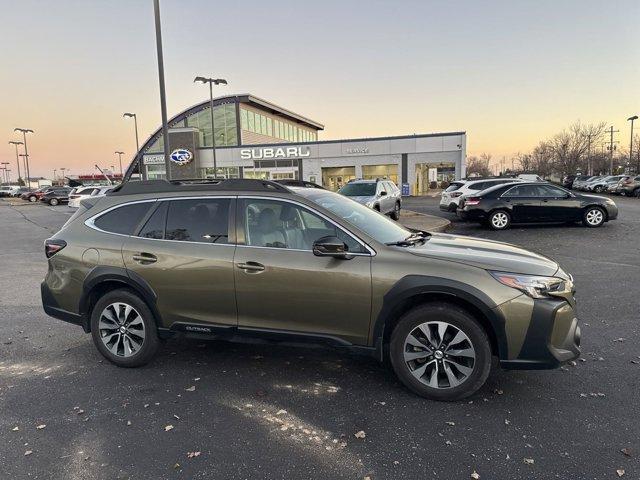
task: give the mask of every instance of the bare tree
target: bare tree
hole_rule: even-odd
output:
[[[489,162],[491,158],[490,154],[483,153],[480,157],[473,156],[467,157],[467,176],[479,176],[484,177],[491,176],[491,171],[489,167]]]

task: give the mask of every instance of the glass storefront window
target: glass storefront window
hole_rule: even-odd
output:
[[[381,165],[362,165],[362,175],[364,179],[374,180],[378,178],[383,179],[387,179],[393,181],[397,186],[398,182],[398,164],[385,164]]]
[[[146,178],[149,180],[155,180],[166,179],[165,165],[160,164],[158,165],[146,165]]]
[[[214,106],[215,139],[216,146],[230,146],[237,145],[235,104],[226,104]],[[187,126],[196,128],[200,130],[200,145],[206,147],[212,147],[211,114],[208,107],[192,115],[187,118]]]
[[[240,172],[239,167],[217,167],[217,178],[234,179],[240,178]],[[202,168],[202,178],[216,178],[215,172],[214,168]]]

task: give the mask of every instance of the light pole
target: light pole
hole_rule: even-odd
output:
[[[56,184],[57,184],[57,169],[53,169],[53,183]]]
[[[631,166],[632,162],[633,140],[633,130],[634,120],[638,120],[638,115],[634,115],[626,120],[631,122],[630,147],[629,156],[629,163]],[[637,173],[640,173],[640,162],[637,166]]]
[[[9,162],[0,162],[1,165],[3,165],[2,169],[4,170],[5,180],[6,183],[9,183],[8,176],[8,171],[9,171],[7,166],[9,165]]]
[[[136,143],[136,156],[139,149],[139,141],[138,132],[137,119],[137,115],[134,113],[130,113],[128,112],[123,114],[123,117],[133,118],[134,120],[135,133]]]
[[[26,133],[34,133],[34,131],[30,129],[18,128],[14,128],[14,131],[22,132],[23,136],[24,152],[25,150],[26,167],[27,185],[30,191],[30,174],[29,161],[29,157],[26,138]]]
[[[19,157],[22,157],[23,161],[23,169],[26,177],[25,186],[27,186],[30,192],[31,189],[30,180],[27,174],[26,175],[27,170],[28,160],[28,155],[24,154],[19,154]]]
[[[62,173],[62,175],[61,184],[64,185],[65,173],[66,169],[67,170],[65,167],[61,167],[60,170]]]
[[[18,145],[23,145],[23,142],[13,141],[9,141],[9,144],[11,144],[15,145],[16,155],[16,163],[18,171],[18,184],[21,177],[20,166],[19,158]]]
[[[154,11],[157,53],[160,95],[161,105],[163,141],[163,148],[165,163],[166,174],[167,180],[171,180],[170,171],[169,148],[168,130],[167,113],[166,100],[163,57],[161,27],[159,0],[154,0]]]
[[[5,168],[6,173],[7,177],[7,184],[9,185],[11,182],[11,176],[10,174],[12,170],[10,169]]]
[[[114,153],[118,155],[119,160],[119,164],[121,176],[123,174],[122,163],[122,155],[125,153],[121,151],[115,151]]]
[[[197,82],[204,84],[208,84],[210,92],[210,105],[212,136],[213,159],[214,163],[214,179],[217,178],[218,173],[217,170],[216,151],[215,144],[215,137],[214,114],[213,93],[212,89],[214,84],[219,85],[221,84],[226,85],[229,83],[224,79],[216,79],[198,76],[194,79],[194,83]]]

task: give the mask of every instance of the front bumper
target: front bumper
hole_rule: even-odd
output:
[[[615,220],[618,216],[618,209],[616,205],[614,204],[606,204],[605,207],[607,211],[607,220]]]
[[[500,363],[503,368],[510,369],[552,369],[560,366],[579,357],[580,353],[581,333],[575,310],[575,304],[566,300],[546,299],[536,299],[531,302],[533,306],[529,323],[525,329],[508,332],[506,336],[510,339],[508,358],[501,358]],[[513,328],[509,324],[508,312],[505,312],[506,323],[505,328]]]

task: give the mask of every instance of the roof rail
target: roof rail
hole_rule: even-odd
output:
[[[129,181],[121,184],[106,194],[112,196],[154,193],[164,193],[186,191],[229,191],[238,190],[255,192],[274,191],[289,193],[292,191],[284,186],[272,181],[253,179],[183,179],[171,181],[161,180]]]

